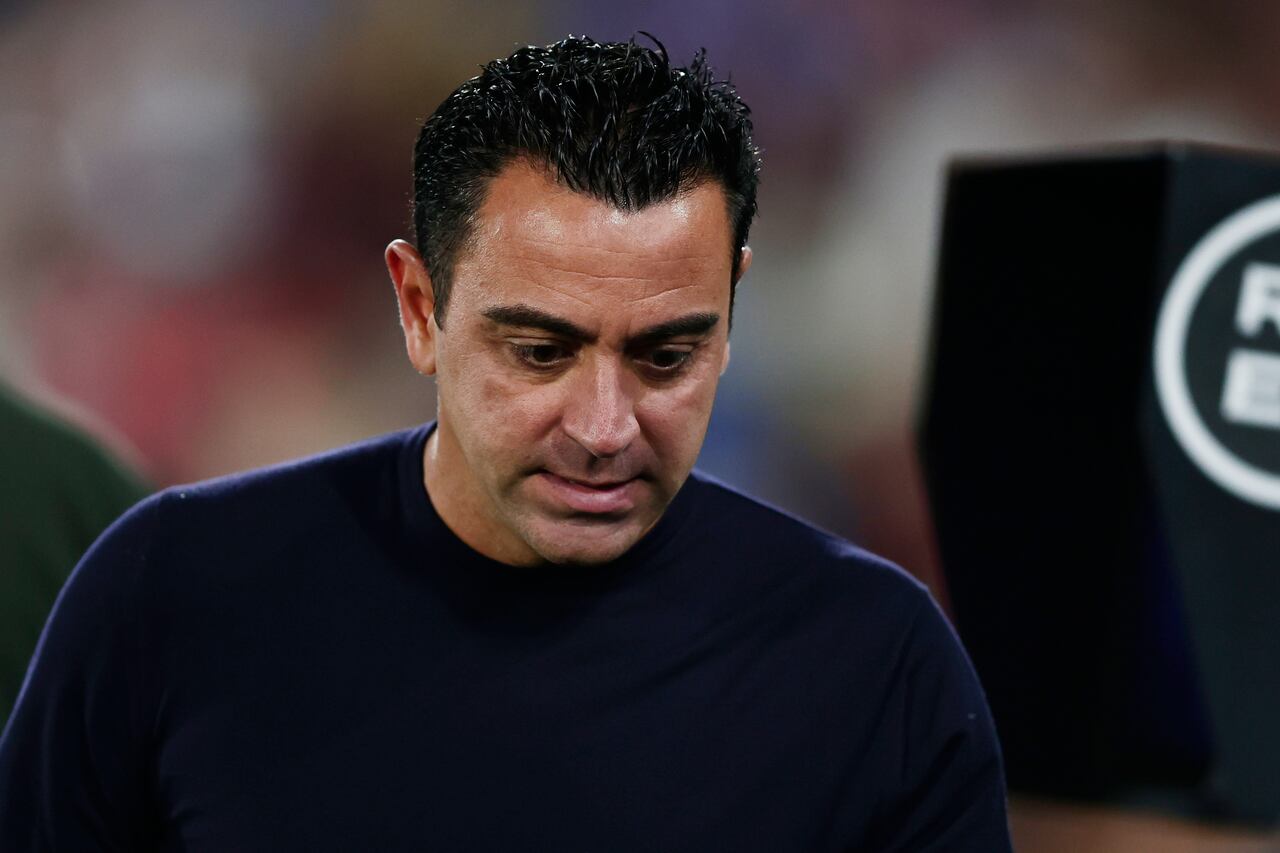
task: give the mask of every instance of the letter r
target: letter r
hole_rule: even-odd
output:
[[[1254,262],[1246,266],[1236,316],[1236,327],[1240,333],[1252,337],[1258,335],[1268,320],[1275,325],[1276,332],[1280,335],[1280,266]]]

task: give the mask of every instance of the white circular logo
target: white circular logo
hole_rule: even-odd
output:
[[[1280,196],[1271,196],[1238,211],[1213,228],[1191,251],[1174,275],[1160,311],[1156,329],[1154,359],[1156,394],[1174,436],[1194,463],[1213,481],[1239,498],[1267,508],[1280,510],[1280,385],[1280,233]],[[1242,249],[1254,248],[1246,257]],[[1189,381],[1188,366],[1195,378]]]

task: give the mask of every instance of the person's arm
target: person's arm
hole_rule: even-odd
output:
[[[896,775],[887,781],[869,851],[972,851],[976,853],[999,853],[1011,850],[1007,815],[1005,782],[998,741],[985,697],[970,663],[948,622],[931,599],[919,611],[904,647],[897,687],[885,720],[895,730],[885,734],[902,745]]]
[[[150,740],[154,724],[154,703],[148,700],[148,662],[156,653],[144,631],[142,582],[147,565],[149,533],[159,499],[145,501],[112,526],[84,557],[61,592],[42,636],[14,711],[0,739],[0,850],[16,853],[27,851],[146,851],[155,845]]]
[[[108,442],[63,414],[61,402],[53,410],[40,401],[16,394],[0,377],[0,615],[0,730],[9,716],[57,594],[84,553],[113,521],[144,497],[149,490]]]

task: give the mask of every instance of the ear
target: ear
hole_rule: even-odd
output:
[[[752,263],[753,257],[753,253],[750,246],[744,245],[741,250],[737,277],[734,282],[735,286],[745,276]]]
[[[753,252],[749,246],[742,246],[736,279],[734,281],[735,287],[745,275],[751,265],[753,257]],[[730,361],[730,342],[726,341],[720,372],[721,376],[726,372]]]
[[[429,275],[417,250],[406,241],[398,239],[390,243],[385,252],[386,265],[397,295],[399,313],[409,359],[416,370],[425,375],[433,375],[436,370],[436,344],[439,331],[434,315],[434,293]]]

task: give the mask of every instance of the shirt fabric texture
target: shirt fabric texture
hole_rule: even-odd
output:
[[[923,586],[891,564],[695,472],[649,535],[613,564],[578,568],[515,568],[489,560],[464,545],[438,518],[423,487],[421,455],[431,424],[295,463],[164,492],[141,503],[108,531],[74,571],[42,637],[29,681],[0,744],[0,850],[261,851],[307,850],[567,851],[1001,851],[1009,849],[1000,756],[984,696],[956,637]]]

